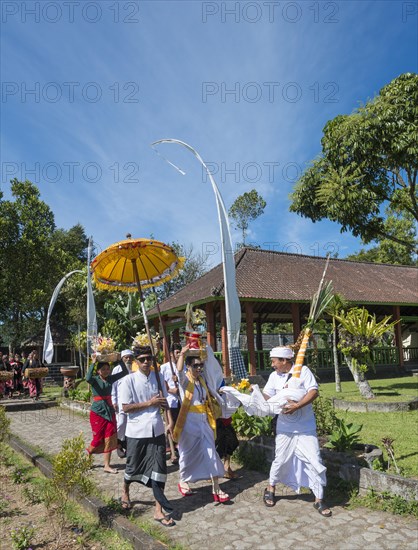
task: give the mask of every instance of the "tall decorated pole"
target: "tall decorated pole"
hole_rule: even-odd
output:
[[[87,334],[86,365],[88,366],[89,357],[92,350],[91,347],[93,339],[97,336],[97,321],[94,297],[92,288],[91,273],[91,265],[90,267],[93,245],[92,237],[89,238],[87,257]]]
[[[228,349],[230,366],[235,378],[240,379],[247,377],[247,371],[239,346],[239,342],[241,319],[241,309],[236,286],[235,265],[232,242],[228,217],[224,202],[220,192],[209,169],[197,151],[185,142],[175,139],[162,139],[152,143],[152,146],[157,153],[156,146],[164,143],[180,145],[190,151],[197,159],[206,171],[212,186],[215,196],[218,214],[222,247],[222,257],[224,281]],[[168,160],[163,157],[167,162],[177,170],[180,174],[185,175],[185,172]]]
[[[328,268],[329,260],[329,255],[327,255],[327,259],[317,292],[314,295],[312,299],[308,320],[304,330],[301,344],[298,351],[293,372],[293,378],[300,378],[301,371],[303,364],[309,340],[312,334],[313,328],[315,324],[320,316],[328,306],[333,297],[333,292],[332,281],[329,281],[324,285],[325,276]]]
[[[60,291],[62,287],[68,278],[72,275],[76,273],[83,273],[79,270],[74,270],[65,275],[60,281],[54,290],[53,294],[51,298],[47,314],[44,340],[43,353],[43,363],[51,364],[53,360],[53,356],[54,346],[52,335],[50,328],[50,319],[52,312]]]

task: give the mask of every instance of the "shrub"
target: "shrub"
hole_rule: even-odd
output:
[[[317,435],[320,436],[331,434],[337,427],[337,417],[335,413],[331,399],[319,396],[313,401],[313,409],[315,414],[317,427]]]
[[[237,434],[238,435],[250,438],[257,436],[264,435],[268,436],[272,435],[272,429],[271,425],[272,421],[272,417],[269,416],[265,417],[249,416],[242,407],[239,407],[232,417],[232,424]]]
[[[344,420],[337,418],[337,426],[335,430],[330,434],[329,440],[324,446],[324,447],[333,449],[337,451],[344,451],[352,449],[355,443],[359,442],[359,435],[358,435],[362,428],[362,425],[351,423],[346,423]]]
[[[10,434],[10,420],[6,415],[5,407],[1,406],[0,407],[0,443],[5,441],[9,438]]]

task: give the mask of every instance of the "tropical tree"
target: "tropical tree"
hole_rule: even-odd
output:
[[[11,183],[12,200],[5,200],[0,191],[0,339],[12,349],[16,348],[23,339],[36,333],[43,327],[48,304],[54,288],[62,276],[69,271],[80,267],[85,257],[86,238],[82,226],[78,224],[69,230],[57,229],[55,225],[54,214],[48,205],[41,200],[39,189],[29,181],[21,182],[14,178]]]
[[[341,224],[341,232],[350,232],[356,236],[360,236],[365,243],[386,239],[405,248],[408,254],[416,254],[418,247],[416,228],[418,217],[417,182],[418,160],[418,74],[407,73],[399,76],[383,88],[377,96],[349,115],[341,115],[328,122],[323,130],[322,153],[303,174],[299,180],[291,197],[292,203],[290,210],[310,219],[315,222],[325,218]],[[399,233],[399,223],[394,223],[394,219],[399,221],[406,220],[411,224],[406,232]]]
[[[365,308],[352,308],[346,312],[342,312],[338,315],[335,315],[335,319],[340,323],[339,334],[340,342],[338,346],[342,351],[344,355],[349,369],[357,385],[361,395],[368,399],[375,397],[366,376],[369,367],[374,368],[372,356],[372,350],[382,339],[387,332],[393,329],[397,321],[390,323],[391,316],[387,316],[378,323],[375,315],[371,315]]]
[[[326,310],[326,313],[331,316],[332,320],[332,338],[333,358],[336,388],[336,392],[341,392],[341,384],[339,367],[338,350],[337,344],[338,340],[337,325],[337,321],[336,316],[340,313],[346,308],[348,303],[345,299],[341,294],[335,293],[331,301]]]
[[[236,228],[242,230],[242,244],[245,245],[245,241],[250,221],[258,218],[264,211],[266,203],[254,188],[253,190],[237,197],[229,210],[229,216],[234,220]]]
[[[182,289],[183,287],[201,277],[208,270],[207,262],[207,258],[200,253],[195,251],[193,245],[184,246],[174,241],[171,245],[179,257],[185,257],[185,262],[183,268],[177,276],[162,285],[144,293],[147,296],[149,296],[149,305],[151,308],[154,304],[157,297],[160,302]],[[155,291],[156,296],[152,297]]]

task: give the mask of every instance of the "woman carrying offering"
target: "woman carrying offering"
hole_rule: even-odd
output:
[[[178,442],[179,456],[180,478],[178,489],[183,496],[189,496],[193,494],[188,483],[208,479],[212,479],[213,497],[215,502],[226,502],[230,500],[229,495],[223,492],[219,486],[219,477],[223,476],[225,471],[221,460],[215,448],[216,422],[208,386],[202,375],[205,364],[199,356],[186,356],[190,346],[186,345],[182,350],[176,365],[179,373],[180,390],[182,404],[174,432],[174,440]],[[185,374],[184,370],[184,360],[188,369]]]
[[[92,354],[92,358],[93,362],[90,366],[86,376],[86,380],[91,386],[93,400],[90,413],[90,422],[93,434],[93,438],[87,450],[88,454],[93,454],[104,453],[104,472],[115,474],[119,471],[110,467],[111,452],[118,448],[117,437],[116,417],[111,398],[112,384],[130,373],[126,366],[121,360],[120,364],[122,370],[116,374],[110,375],[111,369],[109,362],[97,362],[96,376],[94,373],[94,368],[96,364],[96,354]],[[120,354],[113,353],[115,360],[120,360]]]

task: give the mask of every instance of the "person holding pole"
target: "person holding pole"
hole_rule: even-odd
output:
[[[160,371],[165,381],[168,394],[167,399],[174,426],[175,426],[179,412],[179,408],[181,404],[179,396],[178,373],[176,366],[182,348],[180,343],[173,343],[170,347],[170,360],[160,366]],[[178,464],[177,452],[172,441],[171,436],[168,436],[168,441],[170,445],[171,458],[171,462],[173,465]]]
[[[151,369],[153,358],[150,346],[139,346],[134,349],[135,358],[139,365],[138,370],[124,380],[121,388],[119,405],[128,416],[126,430],[127,449],[126,454],[126,467],[121,502],[123,508],[129,510],[132,506],[129,495],[131,483],[136,482],[152,488],[155,500],[155,506],[154,519],[165,527],[171,527],[176,524],[171,516],[174,510],[164,493],[167,471],[165,451],[165,433],[161,410],[166,410],[168,433],[172,434],[173,424],[167,401],[167,392],[163,378],[159,372]],[[157,383],[157,376],[160,376],[160,384]]]

